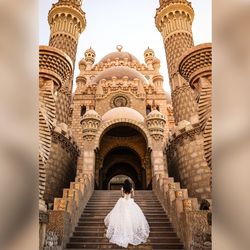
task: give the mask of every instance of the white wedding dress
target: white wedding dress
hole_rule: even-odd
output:
[[[142,211],[139,206],[135,203],[133,198],[131,198],[131,194],[124,194],[124,198],[119,198],[119,199],[114,207],[105,218],[104,222],[107,228],[106,236],[110,242],[123,247],[126,248],[128,247],[128,244],[137,245],[141,244],[146,242],[150,232],[148,223]]]

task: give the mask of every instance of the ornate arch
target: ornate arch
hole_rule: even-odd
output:
[[[145,139],[147,144],[147,148],[152,148],[152,141],[149,133],[146,127],[141,123],[131,119],[123,118],[118,118],[120,119],[116,119],[108,121],[102,124],[99,128],[96,135],[94,143],[94,149],[97,149],[99,146],[102,138],[107,131],[119,125],[125,125],[134,128],[142,134]]]

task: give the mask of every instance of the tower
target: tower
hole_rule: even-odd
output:
[[[178,71],[178,60],[183,53],[194,45],[192,33],[192,22],[195,15],[190,3],[186,0],[160,0],[160,6],[157,10],[155,18],[156,26],[161,33],[164,43],[166,53],[170,83],[174,115],[176,124],[184,119],[189,121],[192,116],[197,115],[197,105],[195,101],[193,92],[189,85],[180,75]]]
[[[172,129],[167,148],[168,165],[168,169],[170,176],[174,176],[174,178],[180,180],[182,186],[187,188],[191,197],[196,197],[200,200],[210,198],[211,196],[211,189],[210,185],[211,171],[205,158],[204,145],[203,147],[204,138],[199,117],[198,107],[193,89],[190,87],[189,78],[183,78],[179,71],[179,65],[181,57],[194,46],[192,31],[192,24],[194,16],[194,12],[192,8],[191,3],[186,0],[160,0],[160,6],[157,10],[155,18],[156,26],[161,33],[165,47],[171,91],[173,110],[176,126]]]
[[[147,65],[149,69],[153,69],[153,68],[152,64],[155,57],[155,54],[153,50],[148,47],[144,52],[144,58],[145,62]]]
[[[85,56],[85,60],[87,65],[86,70],[91,70],[92,67],[95,61],[95,59],[96,55],[94,50],[90,47],[90,48],[86,50],[84,54]]]
[[[48,20],[50,27],[50,33],[49,46],[59,49],[68,55],[71,59],[74,67],[77,49],[78,40],[80,35],[86,27],[86,23],[85,14],[81,8],[82,0],[60,0],[55,4],[53,6],[49,12]],[[64,123],[69,124],[70,106],[72,92],[73,78],[73,72],[67,83],[58,91],[56,101],[56,118],[59,123]]]
[[[56,4],[55,3],[49,12],[48,19],[50,27],[50,33],[49,46],[58,48],[64,52],[72,59],[73,63],[75,62],[78,40],[80,35],[86,27],[86,23],[85,14],[81,8],[82,0],[59,0]]]

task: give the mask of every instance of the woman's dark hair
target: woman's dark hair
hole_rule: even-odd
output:
[[[124,193],[129,194],[131,192],[132,188],[132,183],[127,179],[124,181],[123,188]]]

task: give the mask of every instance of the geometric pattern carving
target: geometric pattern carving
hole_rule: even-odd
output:
[[[49,81],[43,85],[40,89],[39,94],[39,146],[39,199],[43,199],[44,194],[45,190],[46,174],[46,165],[49,157],[51,146],[51,132],[55,116],[55,102],[52,90],[53,90],[52,81]]]
[[[54,80],[55,83],[59,88],[71,77],[73,69],[72,63],[70,58],[65,54],[61,51],[55,48],[52,48],[48,46],[39,46],[39,75]]]
[[[189,34],[184,32],[177,32],[179,33],[175,33],[166,39],[165,44],[167,59],[168,64],[168,68],[170,76],[176,72],[177,70],[177,63],[179,59],[183,54],[186,51],[190,48],[194,46],[193,41],[192,35]]]
[[[172,98],[173,106],[175,121],[176,125],[179,121],[185,120],[189,121],[191,117],[197,115],[197,104],[195,100],[194,92],[191,88],[187,83],[184,83],[182,87],[176,87],[176,88],[172,93]]]
[[[74,63],[75,60],[76,53],[77,47],[77,43],[71,36],[64,34],[55,34],[50,38],[49,45],[50,46],[57,48],[61,50],[69,56]]]
[[[70,91],[69,91],[67,86],[63,86],[58,92],[57,94],[56,103],[56,117],[57,123],[63,123],[68,124],[69,121],[70,111],[71,96]]]
[[[212,74],[212,68],[211,70],[212,62],[212,47],[210,42],[205,44],[201,44],[190,49],[180,58],[179,63],[179,71],[184,78],[189,81],[190,86],[195,89],[197,95],[198,109],[199,119],[204,138],[204,145],[205,157],[209,166],[211,167],[212,149],[212,118],[211,114],[212,110],[212,84],[210,79]]]
[[[189,50],[181,57],[179,65],[179,71],[182,76],[192,84],[195,79],[195,78],[203,76],[200,74],[205,73],[207,73],[207,70],[211,72],[212,58],[212,48],[210,43],[205,43],[207,44],[201,44]]]

